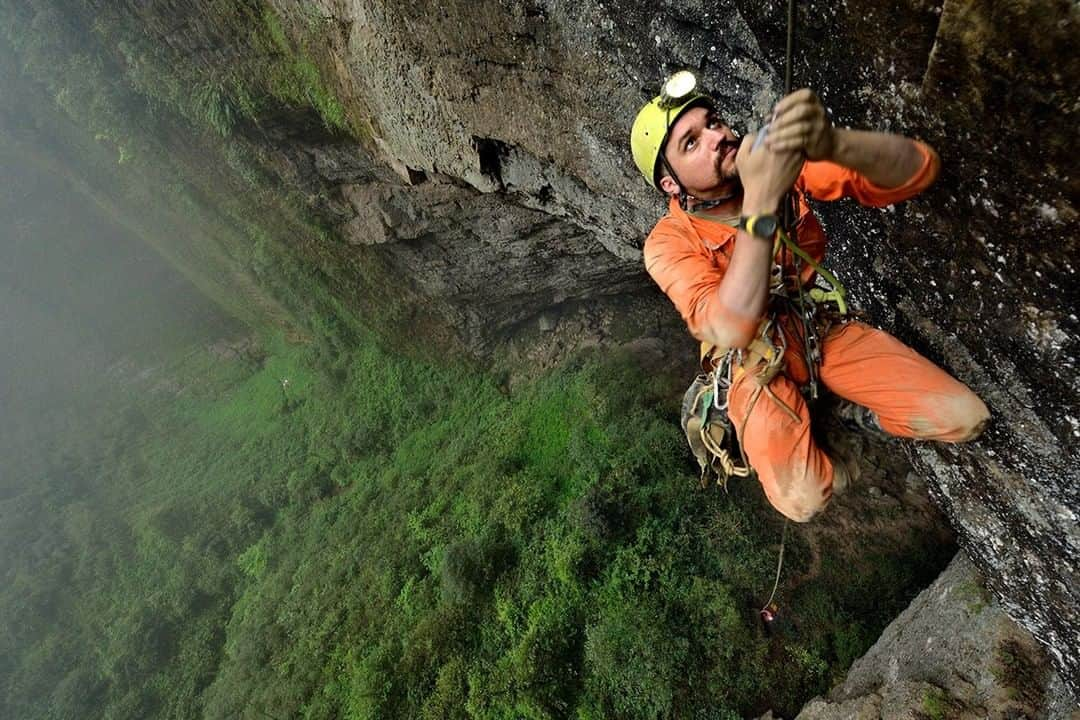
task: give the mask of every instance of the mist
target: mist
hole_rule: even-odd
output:
[[[72,592],[85,583],[86,557],[110,554],[97,533],[124,533],[116,509],[137,505],[139,485],[112,485],[103,471],[148,427],[148,418],[133,409],[132,397],[177,392],[168,370],[178,358],[246,332],[99,201],[119,190],[78,176],[84,168],[71,143],[53,132],[67,123],[60,114],[44,112],[49,106],[40,89],[22,81],[12,64],[0,63],[0,314],[0,576],[6,589],[3,613],[5,646],[0,668],[7,696],[44,696],[67,687],[75,713],[93,704],[101,686],[97,672],[87,667],[85,651],[74,652],[84,635]],[[20,684],[16,667],[25,662],[36,682],[29,687]],[[49,647],[36,661],[26,655],[27,647]],[[29,709],[13,704],[7,708],[24,718]],[[143,469],[143,480],[156,469]]]
[[[134,379],[147,380],[163,362],[190,347],[235,334],[240,328],[142,240],[116,221],[58,170],[64,160],[61,148],[50,144],[48,137],[40,132],[14,140],[9,133],[0,137],[0,216],[3,228],[0,246],[0,327],[4,340],[0,353],[1,401],[5,412],[2,434],[6,494],[17,493],[35,480],[25,475],[27,458],[40,456],[51,431],[63,415],[75,413],[92,425],[94,408],[80,406],[98,393],[119,392]],[[5,122],[11,122],[11,109],[33,106],[17,96],[8,105]],[[29,126],[33,118],[20,118]]]

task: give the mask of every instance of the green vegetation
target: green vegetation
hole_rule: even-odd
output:
[[[1041,708],[1045,701],[1043,690],[1046,686],[1046,675],[1045,664],[1040,662],[1036,655],[1040,652],[1037,648],[1026,646],[1018,640],[1010,638],[1001,641],[995,648],[995,662],[991,667],[991,671],[998,683],[1005,689],[1010,700],[1026,704],[1030,708]]]
[[[336,95],[330,91],[322,79],[321,73],[314,61],[307,43],[317,38],[318,25],[308,29],[309,33],[299,47],[295,47],[287,36],[275,11],[267,7],[262,14],[263,25],[255,34],[254,43],[275,59],[267,65],[268,75],[267,87],[274,98],[291,105],[310,106],[316,110],[328,129],[345,130],[347,126],[344,110]]]
[[[922,710],[927,720],[946,720],[954,712],[951,700],[944,690],[936,687],[924,692],[922,698]]]
[[[256,145],[233,130],[238,122],[257,123],[287,103],[303,109],[306,97],[335,116],[341,112],[314,71],[313,60],[301,50],[292,51],[274,12],[260,1],[211,3],[217,16],[189,21],[220,24],[231,45],[212,69],[136,27],[129,11],[75,3],[61,13],[50,0],[0,0],[0,94],[27,98],[0,108],[0,130],[19,152],[36,154],[35,162],[67,177],[125,228],[147,240],[208,296],[250,325],[269,330],[287,329],[293,337],[348,344],[365,296],[393,299],[393,292],[365,292],[365,286],[379,282],[379,263],[355,251],[345,252],[307,207],[308,198],[288,195],[264,168]],[[389,302],[385,310],[369,318],[369,327],[398,317]],[[344,308],[337,298],[353,298],[354,307]],[[34,145],[50,147],[42,154]]]
[[[958,586],[955,590],[958,600],[964,602],[968,613],[974,615],[979,613],[990,603],[990,597],[988,592],[982,584],[975,580],[971,580]]]
[[[242,121],[253,124],[276,108],[308,109],[316,115],[330,132],[349,132],[345,110],[318,65],[317,26],[299,22],[295,39],[288,36],[274,8],[261,0],[208,2],[210,15],[203,18],[198,7],[182,22],[197,23],[211,37],[218,37],[223,45],[217,53],[203,57],[189,55],[202,49],[171,45],[136,24],[140,17],[126,9],[79,2],[66,5],[63,11],[47,0],[2,0],[0,11],[5,35],[18,52],[27,73],[48,83],[59,105],[73,117],[86,124],[100,140],[115,143],[118,148],[145,143],[163,109],[180,114],[199,129],[209,130],[228,138]]]
[[[0,592],[0,611],[19,631],[0,640],[5,666],[5,717],[414,717],[555,718],[737,717],[769,706],[790,712],[837,677],[932,570],[885,557],[839,558],[817,579],[781,596],[785,619],[774,637],[765,636],[755,616],[771,581],[780,521],[747,484],[728,496],[696,490],[666,391],[619,358],[580,358],[507,397],[493,382],[468,370],[395,359],[367,337],[350,351],[324,356],[317,347],[271,342],[266,351],[231,360],[198,351],[168,369],[172,391],[112,388],[97,398],[96,438],[61,436],[42,464],[15,475],[4,489],[2,553],[10,580]],[[801,567],[797,536],[789,573]]]

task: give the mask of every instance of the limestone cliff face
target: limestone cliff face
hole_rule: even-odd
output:
[[[273,12],[278,30],[310,50],[327,85],[340,100],[350,132],[326,132],[316,117],[284,107],[238,123],[235,131],[283,188],[299,196],[336,234],[312,246],[349,304],[347,278],[359,268],[378,268],[384,287],[412,309],[397,319],[399,332],[427,331],[483,360],[504,354],[553,362],[578,345],[648,340],[673,369],[693,366],[693,348],[678,317],[641,269],[640,244],[664,206],[634,171],[627,148],[627,131],[637,108],[672,70],[690,66],[701,74],[736,127],[756,123],[779,96],[784,10],[782,3],[605,0],[459,1],[322,0],[249,2],[253,18]],[[831,238],[830,260],[856,299],[881,323],[972,386],[990,405],[995,423],[981,442],[963,447],[920,446],[909,448],[1003,609],[1041,641],[1074,696],[1080,689],[1080,540],[1078,335],[1076,121],[1080,60],[1074,50],[1080,7],[1070,0],[1030,3],[912,0],[890,6],[857,0],[801,8],[796,83],[816,88],[838,124],[883,129],[924,137],[941,152],[943,177],[926,195],[900,208],[866,212],[845,204],[820,209]],[[91,4],[108,17],[131,25],[198,79],[253,49],[231,26],[215,23],[220,3],[157,1]],[[119,62],[135,62],[120,48]]]

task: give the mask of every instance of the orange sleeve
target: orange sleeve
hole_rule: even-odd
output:
[[[722,305],[719,296],[719,287],[725,272],[714,264],[709,256],[696,248],[692,239],[671,224],[675,222],[668,216],[661,220],[646,239],[644,253],[646,270],[673,303],[686,323],[690,334],[699,341],[715,342],[713,329],[721,322],[734,333],[752,337],[757,327],[758,318],[745,317]]]
[[[937,177],[940,167],[940,160],[937,153],[929,146],[917,139],[914,143],[922,158],[922,162],[915,174],[904,183],[894,188],[884,188],[876,185],[855,171],[828,161],[807,162],[804,166],[800,179],[803,189],[814,198],[821,200],[835,200],[845,197],[852,197],[863,205],[881,207],[906,200],[920,193],[930,186]]]

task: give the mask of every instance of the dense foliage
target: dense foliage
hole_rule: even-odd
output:
[[[464,370],[395,359],[369,341],[328,361],[307,348],[275,343],[270,354],[194,353],[153,379],[93,397],[93,423],[59,427],[48,447],[4,480],[0,545],[4,566],[0,611],[13,632],[0,637],[5,718],[371,717],[599,718],[732,717],[768,706],[789,710],[829,687],[940,560],[911,549],[872,547],[833,558],[819,578],[788,593],[787,626],[769,638],[755,619],[771,583],[781,522],[748,484],[729,496],[697,490],[667,398],[628,361],[583,359],[509,394],[486,378]],[[789,540],[788,574],[806,565],[797,532]]]

